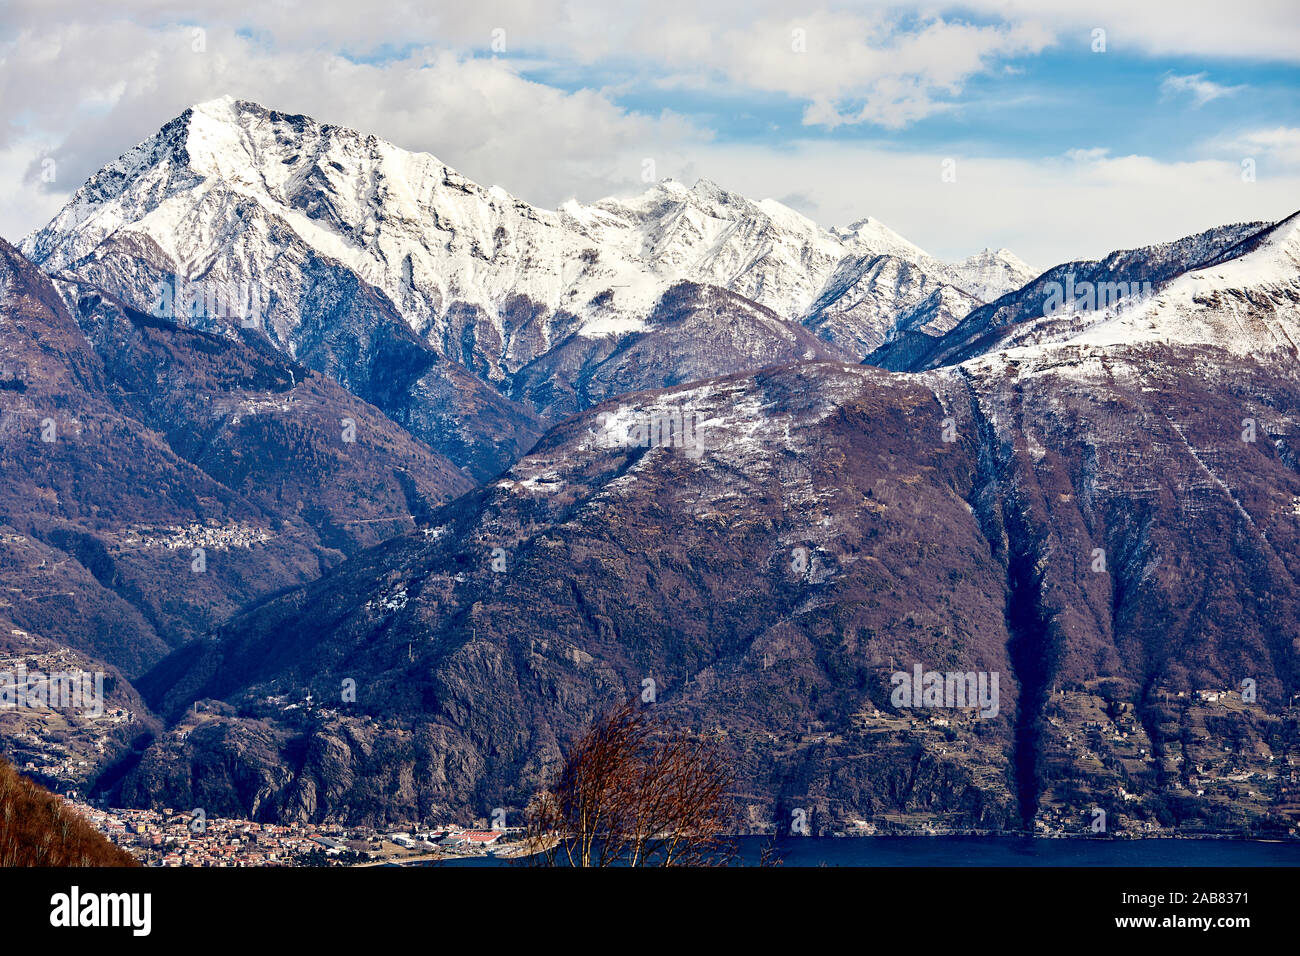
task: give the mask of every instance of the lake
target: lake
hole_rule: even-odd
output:
[[[1134,840],[1038,839],[1023,837],[944,837],[863,837],[859,838],[785,837],[775,840],[775,852],[785,866],[947,867],[1175,867],[1300,866],[1300,841],[1282,842],[1216,839],[1184,839],[1158,838]],[[769,845],[768,838],[748,837],[739,839],[742,865],[756,866],[764,847]],[[473,858],[434,864],[440,866],[497,866],[509,863],[489,858]]]

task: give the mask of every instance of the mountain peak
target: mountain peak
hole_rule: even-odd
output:
[[[734,194],[725,189],[715,182],[706,178],[699,178],[695,183],[691,191],[698,196],[707,198],[717,201],[725,202],[734,197]]]
[[[190,107],[190,111],[212,115],[217,115],[229,112],[233,112],[241,105],[247,102],[239,100],[230,94],[224,94],[214,98],[194,104]]]
[[[227,94],[196,104],[91,178],[48,226],[24,240],[22,251],[48,271],[85,270],[90,259],[136,256],[141,247],[161,253],[155,266],[168,272],[225,270],[272,287],[284,249],[293,248],[304,263],[324,259],[383,291],[418,335],[441,344],[460,337],[449,330],[458,310],[470,309],[492,328],[487,338],[508,341],[501,312],[521,297],[549,315],[577,316],[569,330],[604,336],[638,329],[666,289],[682,280],[727,288],[788,319],[798,319],[836,283],[839,266],[884,254],[912,263],[940,281],[966,288],[951,269],[869,216],[846,230],[829,231],[775,199],[756,201],[702,177],[690,187],[666,178],[631,198],[565,203],[555,212],[531,206],[499,188],[484,188],[424,152],[409,151],[349,128],[279,111]],[[297,329],[299,318],[290,309],[277,319],[285,329]],[[1015,277],[989,276],[995,286]],[[869,321],[885,321],[886,308]],[[545,348],[545,335],[529,348]]]

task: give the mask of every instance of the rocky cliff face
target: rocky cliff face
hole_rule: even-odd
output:
[[[828,341],[836,344],[854,357],[861,358],[898,336],[914,332],[937,336],[950,329],[983,302],[977,297],[938,279],[908,261],[892,256],[882,255],[842,263],[820,298],[814,303],[807,321],[807,326]],[[889,323],[875,320],[880,315],[892,316]]]

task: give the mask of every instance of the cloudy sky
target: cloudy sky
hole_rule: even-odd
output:
[[[775,197],[829,227],[872,215],[935,254],[952,258],[1004,245],[1038,267],[1180,236],[1218,223],[1282,218],[1300,208],[1300,8],[1295,1],[971,0],[962,4],[663,0],[642,3],[468,0],[384,3],[272,0],[246,6],[222,1],[0,0],[0,235],[13,241],[44,223],[88,175],[192,104],[226,94],[372,132],[407,148],[430,151],[471,178],[546,207],[640,190],[646,172],[691,183],[704,177],[756,198]]]

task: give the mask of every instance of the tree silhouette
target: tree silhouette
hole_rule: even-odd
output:
[[[527,840],[534,864],[584,867],[636,866],[723,865],[736,855],[728,836],[735,832],[733,804],[729,795],[733,775],[714,742],[691,735],[650,717],[650,712],[634,699],[603,715],[569,750],[552,784],[536,794],[529,806]]]

